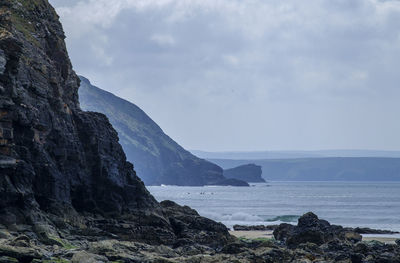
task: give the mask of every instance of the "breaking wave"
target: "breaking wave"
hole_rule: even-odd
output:
[[[279,221],[287,223],[290,223],[297,222],[297,220],[301,217],[298,215],[283,215],[281,216],[277,216],[273,218],[264,220],[267,222],[272,222]]]

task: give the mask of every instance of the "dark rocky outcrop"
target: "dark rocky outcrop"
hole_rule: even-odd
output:
[[[156,212],[161,209],[153,197],[148,193],[140,179],[136,175],[131,164],[127,162],[118,140],[117,134],[103,114],[82,112],[79,107],[78,96],[79,80],[72,69],[64,43],[64,34],[55,11],[45,0],[23,1],[1,1],[0,48],[3,62],[2,73],[0,77],[2,89],[0,96],[1,128],[1,147],[0,206],[1,212],[0,223],[7,225],[36,222],[38,215],[30,211],[48,211],[63,214],[65,206],[80,212],[92,212],[106,214],[115,214],[142,209]]]
[[[262,183],[266,181],[262,178],[262,170],[261,166],[253,164],[245,164],[247,165],[243,165],[233,168],[224,170],[224,176],[228,178],[239,179],[237,180],[242,180],[249,183]]]
[[[345,239],[334,239],[320,245],[308,242],[299,244],[294,248],[290,248],[280,241],[263,239],[233,239],[227,242],[225,246],[215,248],[202,245],[196,242],[207,242],[218,245],[218,241],[222,236],[217,235],[206,237],[210,232],[214,233],[219,225],[206,226],[208,221],[198,217],[196,212],[187,207],[180,207],[171,202],[164,202],[160,204],[167,210],[178,211],[178,217],[173,217],[176,222],[174,227],[179,234],[179,238],[173,246],[158,245],[156,246],[138,242],[116,240],[111,238],[104,238],[100,240],[85,240],[67,239],[57,245],[47,246],[36,242],[29,236],[24,235],[14,236],[14,232],[7,233],[0,229],[0,262],[31,262],[35,263],[66,262],[80,263],[85,262],[151,262],[188,263],[201,262],[207,263],[224,262],[228,263],[235,262],[247,263],[262,262],[343,262],[382,262],[395,263],[400,262],[400,246],[396,244],[386,244],[376,241],[355,243]],[[205,230],[192,232],[189,228],[199,229],[198,227]],[[4,235],[12,236],[4,240]]]
[[[276,240],[284,241],[289,247],[295,247],[301,244],[308,243],[313,243],[317,245],[321,245],[337,239],[350,241],[355,243],[361,241],[362,239],[361,235],[351,230],[343,228],[342,226],[332,225],[327,221],[320,219],[313,213],[310,212],[305,214],[298,219],[298,225],[296,226],[289,224],[281,224],[275,229],[273,233]]]
[[[146,185],[184,185],[188,186],[221,185],[249,186],[248,184],[239,180],[228,180],[224,177],[222,168],[208,161],[198,158],[184,149],[167,135],[163,131],[148,115],[137,106],[110,93],[93,86],[87,78],[81,77],[81,87],[79,91],[81,105],[84,110],[100,112],[106,115],[119,134],[121,144],[129,160],[135,162],[135,169],[143,180]]]
[[[0,2],[0,228],[13,233],[9,236],[17,238],[21,234],[45,245],[63,245],[66,239],[98,240],[106,238],[146,242],[150,244],[175,244],[180,235],[171,223],[175,211],[179,219],[182,215],[178,205],[166,210],[149,194],[141,180],[137,177],[132,164],[126,161],[126,157],[118,141],[118,136],[105,115],[93,112],[85,112],[80,109],[78,98],[79,79],[73,70],[64,43],[64,33],[54,10],[46,0],[5,0]],[[209,233],[222,246],[230,237],[226,230],[219,224],[209,221],[209,226],[219,226],[203,235],[205,240]],[[14,252],[2,253],[14,258]],[[217,175],[220,168],[212,164],[206,164],[216,168]],[[18,240],[18,245],[26,241]],[[30,261],[16,257],[24,262]],[[191,231],[190,223],[186,228]],[[196,219],[203,220],[197,214]]]
[[[205,244],[212,247],[218,247],[229,242],[234,240],[229,234],[227,228],[221,223],[216,223],[209,219],[202,217],[193,209],[187,206],[180,206],[171,201],[163,201],[161,204],[167,217],[171,223],[172,227],[178,238],[177,245],[186,244]]]

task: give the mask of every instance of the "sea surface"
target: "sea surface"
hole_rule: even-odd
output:
[[[253,225],[262,224],[267,225],[278,224],[283,222],[296,224],[298,217],[305,213],[311,211],[317,214],[320,218],[325,219],[334,224],[352,227],[364,227],[400,231],[400,182],[271,182],[264,184],[254,184],[250,187],[210,186],[202,187],[156,186],[147,187],[158,201],[167,200],[172,200],[181,205],[187,205],[197,210],[201,215],[220,222],[231,228],[234,224]]]

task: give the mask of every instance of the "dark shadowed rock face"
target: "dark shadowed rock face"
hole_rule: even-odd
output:
[[[221,223],[217,223],[207,218],[202,217],[194,210],[187,206],[180,206],[171,201],[164,201],[160,203],[164,209],[166,216],[170,221],[175,233],[177,237],[177,244],[205,244],[212,247],[217,247],[223,244],[225,244],[234,240],[229,234],[227,228]]]
[[[296,226],[288,224],[281,224],[275,229],[273,233],[276,240],[286,241],[284,242],[290,247],[294,247],[304,243],[313,243],[317,245],[321,245],[337,239],[344,240],[355,243],[361,241],[362,238],[360,234],[356,233],[350,229],[346,229],[341,226],[331,225],[328,221],[320,219],[313,213],[309,212],[300,217],[298,221],[298,225]]]
[[[162,184],[171,185],[201,186],[206,185],[225,185],[248,186],[248,184],[240,180],[228,180],[224,177],[222,168],[208,161],[198,158],[187,151],[179,145],[167,135],[161,129],[148,115],[137,106],[110,93],[93,86],[87,78],[81,77],[81,87],[79,91],[80,100],[82,108],[86,110],[100,112],[105,114],[118,132],[123,147],[128,159],[134,162],[136,171],[147,185],[158,185]]]
[[[120,214],[125,211],[141,209],[157,209],[158,205],[152,196],[148,193],[140,179],[136,175],[130,163],[126,162],[125,154],[118,142],[117,134],[103,114],[82,112],[79,107],[78,96],[79,80],[72,69],[64,43],[64,32],[53,9],[45,0],[23,1],[8,1],[0,2],[0,68],[1,92],[0,96],[1,136],[1,168],[0,187],[2,216],[0,222],[6,224],[32,220],[28,215],[24,215],[28,208],[40,208],[45,211],[55,212],[62,205],[71,206],[80,211]]]
[[[105,115],[92,112],[83,112],[80,108],[78,100],[79,79],[72,69],[64,41],[64,34],[56,13],[46,0],[1,0],[0,5],[0,228],[7,228],[26,233],[47,245],[60,244],[60,236],[73,238],[82,237],[94,239],[109,237],[125,240],[135,240],[158,244],[174,244],[178,238],[170,222],[174,210],[168,209],[168,218],[160,205],[146,189],[142,181],[137,177],[132,164],[126,161],[126,157],[118,141],[118,136]],[[214,229],[227,239],[229,235],[223,227],[214,222],[208,222],[219,226]]]
[[[224,170],[224,175],[225,177],[235,179],[242,180],[249,183],[261,183],[266,181],[262,178],[262,171],[261,166],[253,164],[246,164],[248,165],[243,165],[233,168]]]

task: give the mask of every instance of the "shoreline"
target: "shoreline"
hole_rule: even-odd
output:
[[[254,230],[250,231],[238,231],[230,230],[229,233],[234,236],[238,238],[253,239],[274,239],[273,233],[274,232],[269,230],[267,231],[258,231]],[[362,241],[367,241],[365,242],[374,241],[378,241],[387,244],[395,244],[395,240],[400,239],[400,234],[362,234]]]

